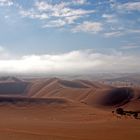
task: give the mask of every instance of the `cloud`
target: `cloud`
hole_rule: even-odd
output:
[[[41,1],[36,1],[35,4],[36,8],[40,11],[60,11],[64,8],[69,7],[72,5],[72,6],[75,5],[83,5],[84,3],[84,5],[88,3],[87,0],[72,0],[70,1],[60,2],[56,4],[52,4],[51,2]]]
[[[32,9],[27,11],[25,10],[20,10],[20,15],[22,15],[22,17],[28,17],[32,19],[39,19],[43,20],[44,19],[48,19],[49,18],[48,14],[44,13],[37,13]]]
[[[43,25],[43,27],[60,27],[71,24],[74,24],[76,20],[77,20],[95,12],[95,10],[80,9],[82,8],[75,6],[75,5],[79,4],[81,5],[87,2],[86,0],[72,0],[74,1],[67,2],[63,2],[55,3],[43,1],[36,1],[34,7],[31,7],[33,8],[27,10],[23,9],[20,10],[20,15],[21,13],[22,17],[26,17],[34,19],[40,19],[46,21],[46,24]],[[72,5],[74,6],[71,6]]]
[[[63,20],[59,19],[58,20],[54,20],[50,21],[42,27],[45,28],[52,27],[59,28],[57,27],[62,27],[67,24],[67,22]]]
[[[123,33],[125,32],[119,31],[110,31],[112,32],[108,32],[104,33],[104,36],[108,38],[113,37],[119,37],[125,34]]]
[[[106,37],[117,37],[130,34],[136,34],[140,33],[138,22],[139,22],[137,18],[138,14],[132,13],[135,14],[133,20],[128,17],[128,11],[139,11],[140,2],[119,2],[115,0],[110,0],[96,1],[94,2],[90,0],[72,0],[68,1],[60,0],[56,1],[50,0],[34,0],[28,5],[26,5],[22,2],[20,2],[16,0],[0,0],[0,5],[6,5],[8,6],[13,5],[12,8],[9,8],[2,13],[1,14],[1,18],[4,14],[5,20],[12,19],[18,22],[22,20],[17,18],[28,18],[32,19],[30,23],[35,21],[33,20],[37,20],[39,24],[38,25],[43,28],[54,28],[67,29],[76,33],[77,32],[92,33],[94,34],[100,32]],[[23,20],[22,24],[23,23],[28,22],[28,20]],[[21,17],[18,17],[20,12]],[[125,28],[123,29],[119,29],[120,27]],[[135,29],[130,29],[134,27],[135,25]],[[103,8],[107,9],[105,10],[101,9]],[[85,5],[87,4],[92,4],[90,5]],[[124,13],[121,11],[125,11]],[[11,24],[10,21],[9,24]]]
[[[118,5],[118,9],[122,10],[125,11],[123,10],[130,11],[140,11],[140,2],[127,2],[129,3],[120,4]]]
[[[86,1],[88,0],[72,0],[71,3],[72,4],[81,5],[85,4],[83,5],[88,4],[90,3]]]
[[[105,32],[104,35],[104,36],[108,38],[113,37],[118,37],[127,35],[132,34],[140,34],[140,30],[139,29],[135,29],[121,28],[120,26],[120,29],[113,29],[113,30],[109,32]]]
[[[121,46],[121,49],[125,50],[136,49],[140,47],[140,46],[139,46],[135,44],[129,44],[127,45]]]
[[[72,31],[75,32],[84,32],[93,33],[97,33],[103,30],[102,23],[98,22],[94,22],[84,21],[83,23],[78,25],[75,27],[74,27]]]
[[[134,33],[139,34],[140,33],[140,29],[128,29],[128,33]]]
[[[79,18],[79,16],[73,16],[71,17],[66,17],[63,19],[59,18],[61,19],[53,20],[51,20],[46,23],[43,27],[44,28],[53,27],[57,28],[60,27],[64,27],[66,25],[74,24],[74,21],[78,19],[76,18]]]
[[[13,5],[13,1],[11,0],[0,0],[0,6],[9,6]]]
[[[139,57],[135,56],[127,56],[123,54],[120,53],[106,54],[94,52],[93,50],[75,50],[77,51],[73,51],[61,54],[54,54],[34,55],[29,55],[23,56],[17,59],[16,58],[8,59],[0,59],[0,73],[6,73],[35,74],[80,74],[84,73],[86,74],[94,72],[135,72],[140,70],[140,66]]]
[[[93,13],[96,11],[93,10],[86,10],[78,8],[70,8],[69,3],[67,2],[62,2],[57,4],[53,4],[45,2],[46,1],[40,1],[42,2],[37,1],[35,4],[35,5],[38,11],[39,10],[41,12],[47,12],[50,17],[69,17],[76,16],[80,16]],[[79,1],[75,1],[76,3]]]
[[[107,19],[105,20],[109,23],[113,23],[118,22],[118,21],[115,15],[111,14],[104,14],[101,16],[105,19]]]

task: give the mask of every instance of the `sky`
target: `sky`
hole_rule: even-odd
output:
[[[0,0],[0,73],[3,74],[90,74],[98,72],[105,73],[131,73],[140,72],[140,4],[140,0],[68,0]]]

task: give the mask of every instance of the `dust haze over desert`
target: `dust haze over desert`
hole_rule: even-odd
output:
[[[71,0],[67,1],[63,0],[23,0],[0,0],[0,139],[5,140],[98,140],[139,140],[140,138],[140,44],[140,0],[135,0],[132,1],[128,0]]]

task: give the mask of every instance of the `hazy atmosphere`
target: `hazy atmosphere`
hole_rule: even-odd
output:
[[[0,73],[16,73],[20,74],[27,73],[69,74],[100,72],[128,72],[132,73],[140,71],[140,63],[139,59],[140,51],[140,0],[134,0],[133,1],[127,0],[72,0],[68,1],[64,0],[0,0]]]

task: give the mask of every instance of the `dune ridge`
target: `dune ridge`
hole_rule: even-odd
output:
[[[1,78],[0,79],[0,95],[2,96],[6,96],[10,97],[15,96],[23,96],[29,98],[44,98],[42,99],[51,98],[64,98],[68,100],[72,100],[81,103],[95,107],[95,106],[106,107],[114,107],[123,106],[125,107],[126,105],[133,106],[132,104],[136,104],[134,105],[139,107],[140,90],[139,88],[131,87],[115,87],[102,83],[85,80],[67,80],[56,78],[46,78],[40,79],[42,78],[37,78],[29,80],[24,79],[24,80],[12,77],[3,77]]]

